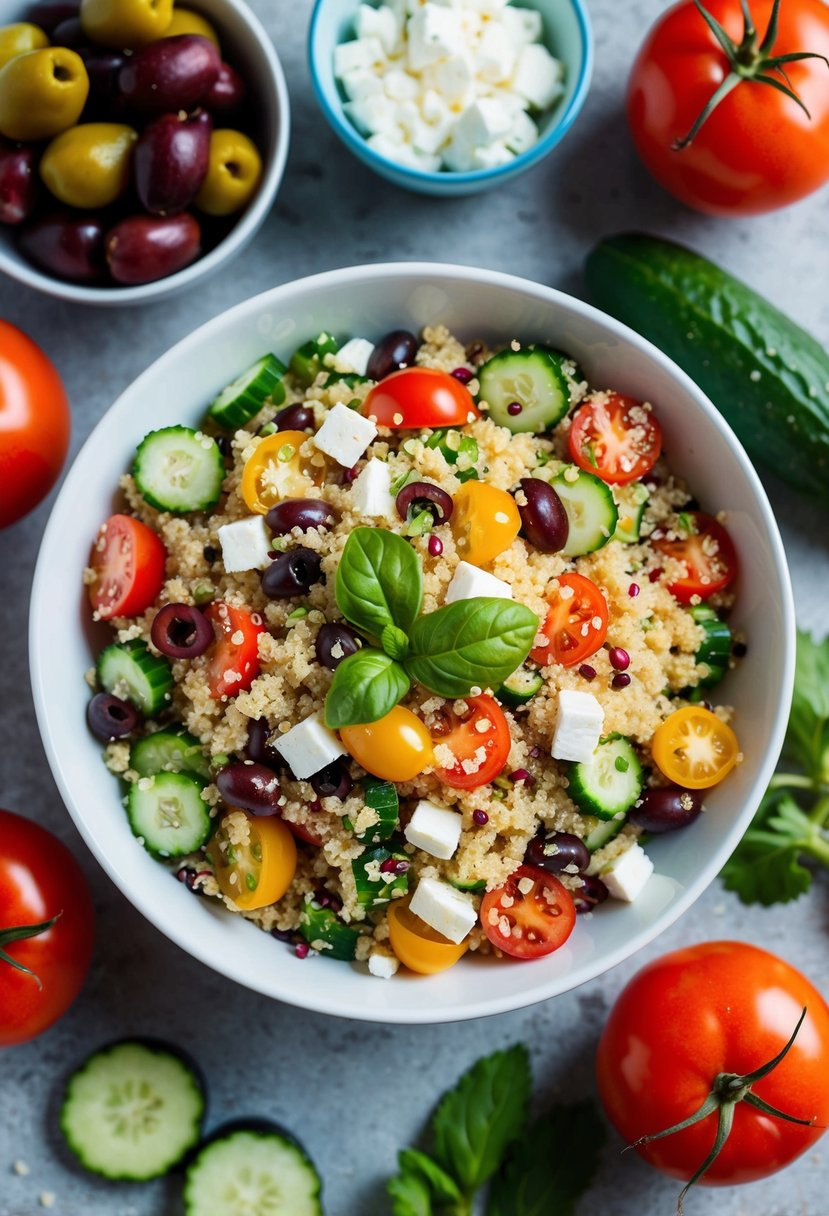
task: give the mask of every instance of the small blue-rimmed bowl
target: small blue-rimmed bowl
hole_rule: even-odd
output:
[[[555,57],[563,63],[565,71],[563,94],[549,110],[535,117],[539,127],[539,142],[503,166],[466,172],[418,170],[395,162],[375,151],[350,121],[343,109],[344,99],[334,74],[334,50],[337,45],[354,37],[354,22],[360,0],[316,0],[309,31],[308,56],[313,87],[325,117],[337,135],[360,160],[383,177],[404,188],[430,195],[448,197],[468,195],[502,184],[535,165],[555,147],[573,124],[586,98],[592,74],[593,56],[592,30],[582,0],[539,0],[515,6],[536,9],[543,18],[543,42]]]

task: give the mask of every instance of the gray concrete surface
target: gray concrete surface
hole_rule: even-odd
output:
[[[829,992],[829,885],[824,879],[793,908],[746,910],[716,882],[676,926],[640,955],[583,989],[529,1010],[463,1025],[414,1028],[366,1026],[292,1010],[242,990],[187,957],[142,920],[88,856],[57,796],[41,749],[29,692],[25,639],[30,579],[49,502],[23,523],[0,534],[0,803],[42,821],[74,848],[92,884],[99,913],[99,945],[89,985],[69,1015],[44,1038],[0,1056],[0,1216],[35,1216],[44,1190],[52,1193],[61,1216],[171,1216],[179,1210],[175,1185],[107,1186],[71,1168],[56,1133],[55,1100],[65,1071],[106,1040],[130,1033],[161,1035],[188,1046],[207,1072],[211,1094],[210,1124],[251,1111],[283,1121],[300,1137],[322,1170],[328,1216],[380,1216],[390,1210],[382,1192],[398,1147],[416,1139],[439,1092],[480,1054],[522,1040],[531,1048],[539,1103],[592,1092],[592,1053],[608,1008],[626,980],[645,960],[680,944],[726,936],[752,941],[783,954]],[[777,215],[731,223],[695,216],[658,190],[635,161],[620,111],[628,64],[647,26],[664,6],[657,0],[591,1],[597,48],[597,72],[586,109],[563,145],[533,173],[492,194],[455,202],[436,202],[400,192],[359,168],[324,125],[313,101],[303,58],[309,0],[252,0],[274,38],[287,71],[294,111],[291,158],[279,202],[256,243],[231,267],[189,296],[137,310],[84,309],[49,300],[4,279],[0,284],[0,314],[22,326],[51,353],[66,381],[74,408],[74,451],[115,397],[146,365],[192,328],[252,293],[301,275],[342,265],[392,258],[450,260],[516,272],[581,294],[580,268],[589,244],[606,232],[635,227],[686,239],[765,292],[825,341],[829,340],[829,213],[826,193]],[[761,1186],[695,1193],[686,1206],[689,1216],[825,1216],[829,1158],[825,1146]],[[801,623],[825,633],[829,564],[826,518],[769,479],[768,486],[791,560]],[[671,1216],[677,1187],[648,1169],[611,1136],[597,1183],[578,1211],[613,1216]],[[54,570],[54,612],[62,612],[63,587],[77,572]],[[11,1172],[16,1158],[29,1163],[27,1178]]]

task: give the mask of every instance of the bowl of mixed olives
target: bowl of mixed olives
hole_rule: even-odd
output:
[[[15,9],[16,20],[0,26],[0,270],[29,285],[64,298],[91,303],[138,303],[183,289],[217,268],[249,242],[269,211],[283,174],[288,147],[289,115],[287,91],[276,51],[258,20],[240,0],[189,0],[182,6],[172,0],[34,0]]]

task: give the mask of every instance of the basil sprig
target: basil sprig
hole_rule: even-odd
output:
[[[362,649],[338,665],[326,699],[325,714],[327,725],[334,729],[378,720],[386,715],[408,692],[412,679],[442,697],[463,697],[476,687],[493,687],[503,682],[526,659],[538,629],[538,617],[524,606],[499,598],[477,598],[459,601],[431,613],[419,616],[423,595],[421,566],[415,551],[399,535],[376,528],[356,528],[346,542],[337,572],[335,591],[338,607],[347,620],[379,644]]]

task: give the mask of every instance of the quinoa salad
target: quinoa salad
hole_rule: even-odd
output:
[[[99,530],[84,577],[95,619],[109,622],[115,635],[90,672],[89,728],[105,745],[105,763],[121,781],[125,813],[136,840],[196,894],[223,903],[296,951],[366,964],[374,976],[443,971],[469,951],[530,961],[565,944],[578,918],[606,900],[633,901],[644,893],[654,868],[646,844],[658,832],[692,829],[706,795],[741,759],[729,707],[713,703],[716,686],[745,648],[728,624],[738,563],[725,518],[702,510],[663,454],[658,401],[643,402],[589,381],[568,354],[507,334],[491,349],[434,325],[418,336],[398,329],[375,340],[319,333],[285,361],[268,353],[209,403],[200,429],[174,424],[146,435],[121,483],[122,506]]]

